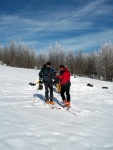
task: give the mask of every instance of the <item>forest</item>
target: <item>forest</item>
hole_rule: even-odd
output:
[[[86,76],[92,78],[100,79],[106,81],[113,81],[113,45],[111,42],[105,43],[97,50],[93,50],[95,51],[89,53],[85,53],[82,49],[77,50],[79,51],[69,50],[65,50],[61,45],[57,43],[53,46],[50,46],[48,50],[40,52],[36,52],[35,48],[32,48],[20,41],[16,42],[17,41],[11,41],[10,43],[4,46],[0,46],[0,64],[4,64],[8,66],[25,68],[40,69],[41,69],[44,64],[48,61],[50,61],[55,70],[58,71],[60,65],[63,64],[70,70],[71,74],[75,74],[77,76]]]

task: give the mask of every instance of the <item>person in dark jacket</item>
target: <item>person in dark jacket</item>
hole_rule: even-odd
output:
[[[43,82],[45,86],[45,100],[46,98],[45,102],[48,104],[51,103],[49,104],[54,104],[53,99],[53,88],[54,74],[53,76],[54,71],[51,66],[51,63],[49,62],[47,62],[43,67],[39,73],[39,77],[42,78],[43,78]],[[48,95],[50,89],[50,97]],[[50,100],[48,99],[50,98]]]
[[[71,87],[70,77],[71,75],[67,68],[63,65],[60,65],[59,67],[60,71],[60,75],[57,75],[57,78],[60,79],[61,91],[60,92],[62,99],[64,103],[64,108],[66,106],[67,107],[71,107],[70,104],[70,85]]]

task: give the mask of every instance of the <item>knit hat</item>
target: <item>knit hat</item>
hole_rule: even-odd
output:
[[[59,68],[65,68],[65,66],[64,65],[60,65]]]
[[[51,66],[51,62],[47,62],[46,65]]]

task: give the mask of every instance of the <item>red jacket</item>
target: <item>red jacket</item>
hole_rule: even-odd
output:
[[[70,86],[71,85],[70,80],[70,73],[67,68],[63,68],[65,69],[61,70],[60,75],[56,76],[60,79],[60,85],[63,86]]]

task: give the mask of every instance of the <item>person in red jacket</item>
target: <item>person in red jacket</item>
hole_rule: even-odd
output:
[[[57,78],[60,79],[61,91],[60,93],[63,101],[64,103],[64,107],[71,107],[70,104],[70,85],[71,87],[70,77],[71,75],[67,68],[63,65],[60,65],[59,67],[60,71],[60,75],[57,75]]]

